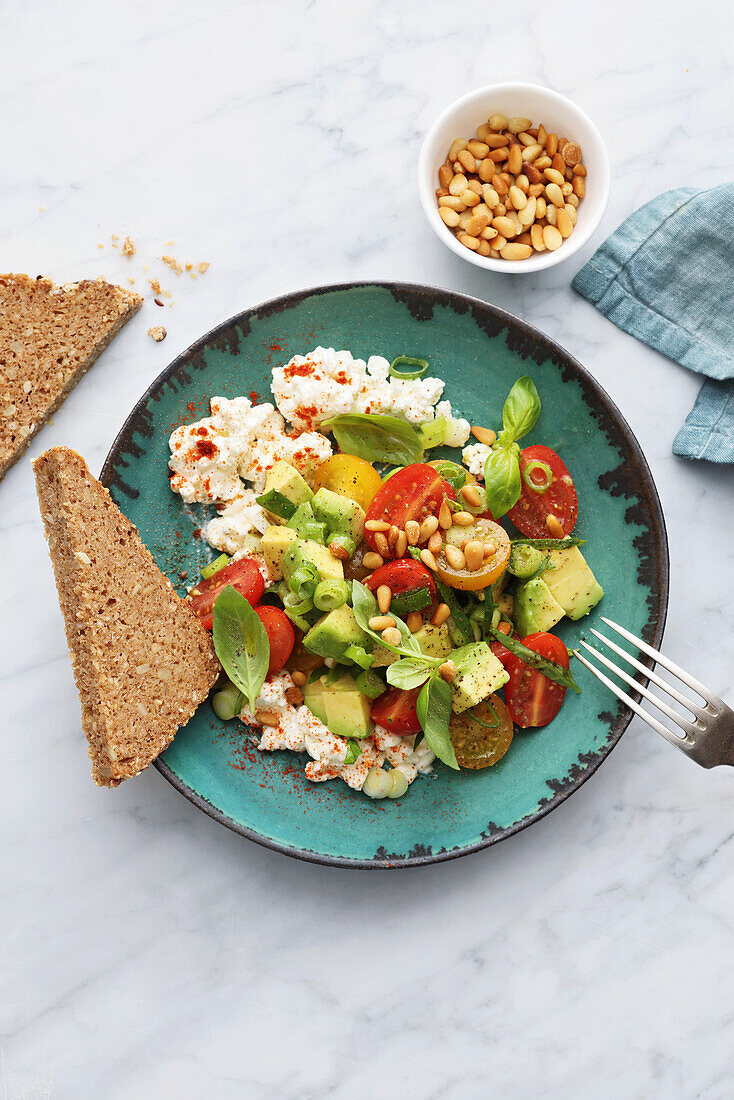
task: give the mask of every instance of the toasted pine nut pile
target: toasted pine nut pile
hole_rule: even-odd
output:
[[[482,256],[513,261],[528,259],[534,252],[555,251],[573,232],[577,219],[577,209],[586,192],[586,172],[579,144],[545,129],[542,123],[535,127],[524,117],[508,118],[498,112],[477,128],[475,139],[456,138],[438,172],[439,188],[435,191],[442,220],[464,246]]]

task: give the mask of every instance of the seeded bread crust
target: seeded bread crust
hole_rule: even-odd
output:
[[[0,479],[17,460],[32,438],[124,325],[141,307],[143,299],[135,293],[107,283],[101,279],[57,286],[48,278],[35,279],[23,274],[0,274]]]
[[[178,596],[141,540],[137,530],[117,508],[106,489],[91,475],[82,457],[67,447],[57,447],[43,453],[33,464],[40,505],[82,709],[82,726],[87,737],[93,777],[98,785],[113,787],[144,769],[162,752],[208,694],[220,670],[210,637],[187,602]]]

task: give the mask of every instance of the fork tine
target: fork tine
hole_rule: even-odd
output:
[[[669,742],[688,755],[691,751],[692,747],[690,743],[684,739],[679,737],[646,711],[614,683],[603,673],[593,665],[576,649],[573,653],[581,663],[599,680],[607,687],[635,713],[653,729]]]
[[[719,710],[727,708],[725,702],[713,693],[701,683],[661,653],[627,630],[604,616],[599,616],[603,622],[643,652],[676,676],[696,692],[705,700]]]
[[[604,665],[647,699],[690,737],[694,737],[701,729],[667,705],[664,701],[656,696],[647,688],[634,679],[628,674],[617,666],[603,654],[582,640],[581,645]]]
[[[660,677],[655,671],[644,665],[615,643],[595,629],[590,627],[591,633],[650,680],[665,691],[698,718],[703,719],[710,716],[705,709],[682,694],[671,684]]]

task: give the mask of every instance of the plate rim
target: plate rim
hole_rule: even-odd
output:
[[[669,547],[666,522],[653,474],[636,436],[620,409],[601,384],[573,354],[533,324],[501,307],[469,294],[433,285],[398,281],[359,280],[318,285],[278,295],[241,311],[220,322],[179,353],[153,380],[129,412],[111,444],[100,473],[100,482],[110,489],[114,464],[122,447],[135,429],[137,417],[157,391],[195,354],[233,326],[254,315],[273,314],[309,298],[336,292],[359,289],[380,289],[386,292],[430,297],[436,305],[435,295],[442,296],[445,304],[459,303],[466,308],[484,310],[501,322],[540,342],[552,356],[565,360],[600,400],[625,439],[644,476],[653,515],[659,526],[660,540],[653,552],[659,559],[661,582],[657,611],[657,619],[650,644],[659,649],[663,638],[668,613],[670,582]],[[508,827],[492,830],[478,842],[460,848],[396,858],[353,859],[295,847],[266,836],[234,820],[181,780],[159,756],[152,764],[164,778],[192,804],[226,828],[264,847],[298,860],[319,865],[359,870],[403,869],[443,863],[476,853],[522,831],[548,815],[579,789],[607,759],[620,740],[634,716],[629,709],[617,719],[608,739],[578,775],[567,782],[533,813]],[[651,666],[655,663],[643,656],[642,662]],[[640,682],[645,687],[650,681],[644,676]],[[633,699],[640,700],[640,693],[632,692]]]

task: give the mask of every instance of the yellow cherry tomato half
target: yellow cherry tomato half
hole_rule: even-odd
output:
[[[442,581],[451,587],[461,590],[468,591],[483,589],[494,583],[501,575],[507,565],[511,547],[509,536],[503,527],[487,518],[479,517],[474,524],[465,527],[454,525],[446,531],[441,551],[435,555],[437,564],[437,574]],[[484,555],[481,565],[475,570],[455,566],[447,559],[446,548],[450,546],[462,552],[469,541],[478,541],[483,544]]]
[[[347,497],[360,505],[365,512],[373,498],[381,487],[382,481],[376,469],[368,462],[358,457],[346,454],[335,454],[321,465],[316,474],[314,485],[315,490],[326,488]]]

